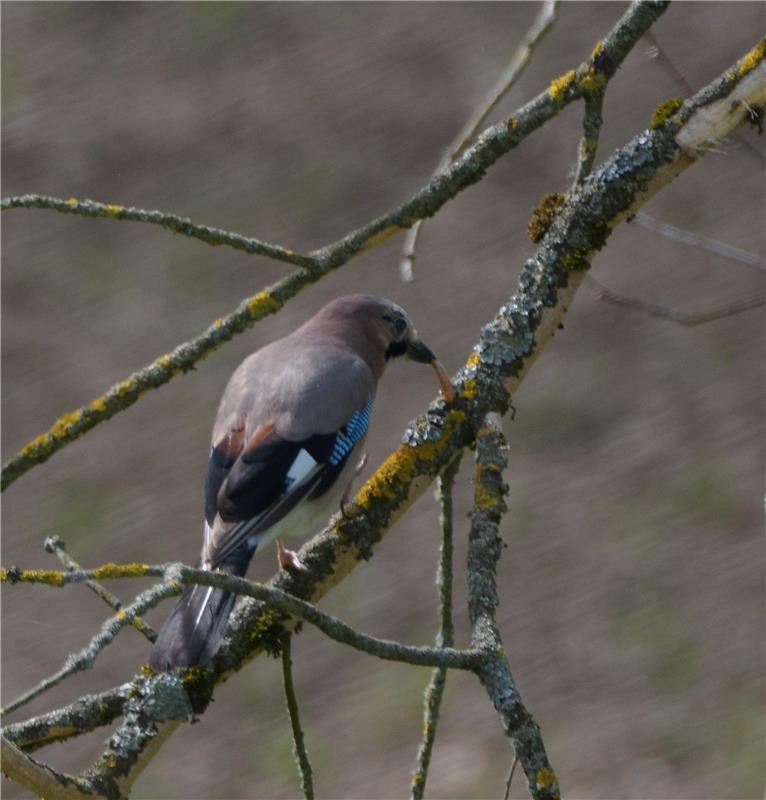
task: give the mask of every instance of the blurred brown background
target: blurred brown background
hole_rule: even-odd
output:
[[[756,798],[764,792],[764,327],[761,309],[691,330],[596,301],[586,288],[516,398],[517,420],[508,426],[511,488],[500,576],[503,635],[524,699],[539,722],[564,792],[574,798]],[[3,195],[36,192],[166,210],[304,251],[323,245],[403,201],[425,182],[443,149],[494,80],[539,8],[532,3],[358,4],[3,3],[2,7]],[[404,286],[397,277],[401,237],[359,258],[289,303],[284,310],[19,480],[3,497],[3,564],[54,567],[41,543],[58,533],[81,562],[195,560],[201,536],[201,487],[212,417],[227,376],[248,352],[295,327],[331,297],[353,290],[384,294],[401,303],[451,372],[463,364],[484,323],[514,291],[519,270],[533,249],[524,232],[531,209],[542,194],[566,188],[579,134],[581,106],[572,106],[451,203],[423,229],[415,284]],[[3,459],[53,422],[234,308],[242,298],[284,275],[288,267],[184,238],[153,227],[21,209],[3,214]],[[406,795],[421,728],[421,697],[429,671],[375,661],[306,630],[295,643],[296,681],[320,798],[392,798]],[[136,784],[136,798],[287,798],[299,795],[277,661],[261,658],[222,687],[200,724],[182,727]],[[432,641],[436,626],[434,574],[438,548],[437,509],[429,491],[378,550],[321,605],[364,631],[413,643]],[[594,275],[613,289],[686,310],[706,308],[763,290],[764,274],[624,224],[594,262]],[[761,155],[732,140],[689,171],[644,209],[660,219],[764,255],[763,140],[746,133]],[[60,666],[68,652],[85,644],[109,611],[84,588],[14,587],[3,592],[3,698],[6,703]],[[511,755],[495,714],[473,676],[451,674],[427,790],[431,798],[500,797]],[[659,41],[695,88],[717,76],[764,34],[763,3],[678,3],[653,28]],[[526,75],[498,113],[509,113],[583,59],[626,9],[625,3],[566,3]],[[654,106],[681,91],[641,42],[609,87],[598,162],[646,126]],[[436,393],[431,372],[402,364],[388,375],[379,394],[369,447],[372,466],[396,445],[406,424]],[[127,629],[90,672],[70,680],[12,717],[22,718],[129,679],[148,654],[146,640]],[[471,467],[466,460],[457,494],[457,616],[461,644],[467,632],[463,577]],[[104,728],[86,739],[40,751],[53,765],[73,771],[89,765],[109,731]],[[276,561],[268,552],[253,565],[252,577],[268,578]],[[28,797],[17,785],[4,784],[5,798]],[[524,779],[517,775],[511,796],[525,797]],[[126,599],[139,585],[112,585]],[[167,604],[149,617],[159,625]]]

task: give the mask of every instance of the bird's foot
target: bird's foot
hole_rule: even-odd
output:
[[[364,453],[357,464],[350,480],[342,496],[340,503],[340,509],[343,516],[345,516],[345,508],[350,501],[353,490],[353,480],[362,472],[368,461],[368,454]]]
[[[293,569],[297,571],[307,571],[307,567],[295,552],[285,548],[280,539],[276,540],[279,567],[282,569]]]

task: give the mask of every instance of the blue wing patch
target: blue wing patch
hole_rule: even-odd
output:
[[[300,442],[287,441],[273,433],[249,451],[244,452],[234,460],[227,459],[214,448],[211,456],[206,485],[207,500],[206,511],[213,520],[217,512],[225,522],[238,523],[225,532],[224,541],[216,542],[209,563],[218,565],[247,541],[250,549],[258,543],[255,537],[283,518],[301,501],[318,499],[333,486],[342,472],[349,455],[367,433],[374,399],[370,396],[363,408],[355,412],[336,434],[316,434]]]
[[[373,400],[371,395],[364,407],[360,410],[356,411],[336,435],[329,461],[332,466],[337,466],[344,460],[355,446],[366,434],[369,424]]]

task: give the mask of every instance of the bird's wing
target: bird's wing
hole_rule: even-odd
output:
[[[333,433],[312,435],[300,441],[290,441],[279,435],[269,423],[260,425],[248,441],[244,440],[245,426],[233,429],[212,448],[205,483],[206,517],[210,532],[206,539],[202,560],[210,566],[218,565],[251,537],[263,532],[281,520],[303,500],[319,498],[334,485],[357,444],[364,438],[368,429],[373,399],[371,394],[363,406],[356,409],[341,427]],[[216,517],[231,525],[213,525]]]

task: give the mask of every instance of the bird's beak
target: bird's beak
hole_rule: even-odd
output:
[[[417,339],[409,339],[407,342],[406,356],[413,361],[420,363],[430,364],[435,371],[444,397],[447,404],[452,404],[454,397],[454,392],[448,375],[444,367],[438,360],[433,352],[424,343]]]
[[[431,364],[437,360],[435,354],[422,342],[416,339],[411,339],[406,341],[406,356],[410,359],[419,363]]]

